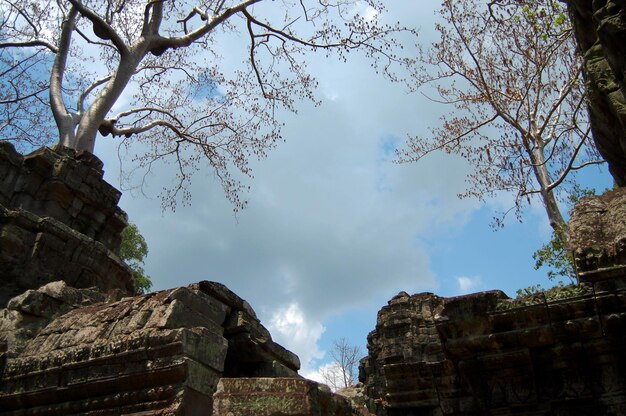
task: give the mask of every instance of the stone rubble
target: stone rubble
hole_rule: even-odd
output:
[[[221,378],[214,399],[213,416],[338,416],[365,416],[370,415],[365,408],[355,409],[346,398],[333,394],[327,386],[306,379],[290,378]]]
[[[2,382],[0,389],[0,415],[38,414],[45,415],[78,413],[85,414],[137,414],[144,411],[153,414],[210,414],[213,393],[224,374],[255,377],[298,377],[299,361],[297,357],[275,343],[247,303],[219,283],[203,281],[189,286],[124,299],[111,303],[97,303],[73,309],[55,318],[22,347],[18,355],[5,357],[1,368]],[[12,300],[9,304],[17,304],[20,300]],[[8,350],[14,350],[9,342]]]

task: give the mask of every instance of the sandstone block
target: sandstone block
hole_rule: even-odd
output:
[[[350,405],[349,401],[342,397],[332,394],[328,388],[312,381],[298,378],[222,378],[219,383],[214,397],[213,416],[273,416],[277,415],[288,416],[349,416],[361,414]]]

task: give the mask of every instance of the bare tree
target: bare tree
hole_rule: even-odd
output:
[[[437,150],[460,156],[469,162],[473,170],[467,181],[468,188],[460,197],[475,197],[482,199],[503,191],[515,194],[515,211],[519,219],[522,210],[532,197],[539,197],[544,206],[551,226],[563,242],[568,242],[567,228],[559,207],[556,191],[571,183],[573,172],[587,165],[601,163],[592,142],[584,98],[580,56],[576,56],[576,48],[570,24],[560,3],[552,0],[494,0],[490,2],[479,0],[445,0],[440,11],[442,22],[436,25],[441,38],[428,49],[421,51],[414,77],[417,89],[429,84],[435,87],[436,95],[432,100],[452,106],[454,110],[442,118],[440,127],[432,129],[430,137],[412,137],[407,147],[399,152],[399,161],[414,162]],[[501,225],[504,216],[495,222]]]
[[[392,80],[397,80],[393,67],[411,62],[396,55],[398,34],[403,32],[413,36],[417,32],[395,25],[383,24],[379,18],[385,9],[383,1],[377,0],[186,0],[0,0],[0,105],[4,114],[0,132],[4,138],[18,143],[31,142],[51,125],[50,109],[58,131],[59,143],[67,147],[93,152],[97,135],[112,135],[143,142],[142,150],[133,159],[148,170],[158,161],[171,157],[178,169],[177,185],[164,194],[165,205],[172,204],[180,190],[187,197],[184,186],[203,160],[213,167],[231,201],[239,208],[244,206],[238,195],[242,185],[229,174],[231,166],[250,176],[247,160],[252,156],[261,157],[280,140],[280,121],[274,116],[278,107],[294,111],[296,99],[314,99],[315,80],[307,70],[305,56],[314,51],[336,52],[343,60],[351,50],[361,50],[371,59],[374,66]],[[225,74],[220,65],[220,54],[242,53],[244,68]],[[244,46],[240,51],[224,50],[222,42],[228,35]]]
[[[359,346],[351,345],[346,338],[342,338],[334,341],[330,354],[333,360],[330,364],[321,369],[321,375],[325,382],[330,386],[333,391],[343,388],[353,386],[358,381],[358,365],[362,354]]]

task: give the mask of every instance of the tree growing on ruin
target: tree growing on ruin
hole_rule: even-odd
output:
[[[436,27],[440,35],[439,40],[420,52],[414,76],[415,87],[433,86],[436,93],[428,98],[454,108],[441,118],[440,127],[432,128],[430,135],[410,138],[407,147],[399,151],[399,161],[414,162],[433,152],[441,151],[464,158],[473,170],[467,179],[467,190],[459,196],[483,199],[505,191],[515,196],[514,210],[519,219],[523,209],[537,197],[543,205],[551,226],[562,243],[568,242],[567,227],[559,206],[558,191],[571,185],[574,172],[588,165],[601,163],[590,136],[581,70],[581,59],[577,54],[571,27],[561,3],[551,0],[495,0],[488,2],[476,0],[445,0],[439,12],[441,20]],[[495,220],[500,226],[506,213]]]
[[[3,113],[0,136],[18,143],[38,144],[36,136],[45,137],[46,131],[55,124],[60,145],[92,152],[98,135],[121,137],[125,144],[143,143],[133,160],[150,171],[158,162],[168,159],[179,169],[176,184],[163,195],[165,205],[173,204],[181,191],[188,198],[185,187],[194,171],[205,162],[213,168],[227,195],[238,209],[245,205],[238,197],[242,185],[231,173],[232,168],[250,176],[249,157],[261,157],[281,139],[281,123],[275,115],[279,108],[296,111],[296,100],[313,99],[316,80],[307,70],[306,56],[316,51],[346,59],[351,50],[363,51],[377,70],[395,81],[394,67],[408,64],[410,60],[397,56],[400,34],[416,35],[415,31],[383,23],[384,2],[380,0],[178,0],[0,0],[0,108]],[[229,59],[244,60],[238,70],[224,71],[222,57]]]
[[[332,358],[332,362],[328,365],[324,366],[320,370],[321,375],[325,383],[334,391],[343,388],[350,387],[356,384],[358,380],[358,365],[362,354],[359,346],[351,345],[346,338],[343,337],[334,341],[330,354]]]
[[[144,294],[148,292],[152,286],[151,278],[146,273],[143,267],[145,259],[148,254],[148,245],[138,228],[135,224],[129,223],[122,232],[122,238],[119,255],[122,260],[131,268],[135,289],[138,294]]]

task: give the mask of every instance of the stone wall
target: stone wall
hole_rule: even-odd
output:
[[[79,414],[115,415],[127,414],[210,415],[212,411],[212,397],[222,375],[232,375],[254,377],[297,377],[299,362],[297,357],[274,342],[247,303],[219,283],[205,281],[190,286],[124,299],[111,303],[95,303],[58,314],[28,340],[15,347],[8,339],[0,366],[0,415],[36,414],[40,415]],[[32,311],[47,310],[44,297],[31,295],[28,301],[23,297],[10,302],[13,322],[16,314],[30,315]],[[0,334],[7,335],[6,328],[0,319]]]
[[[102,163],[93,155],[86,153],[77,154],[70,149],[54,149],[42,148],[24,157],[16,152],[10,143],[0,141],[0,307],[4,307],[9,299],[29,289],[36,289],[52,281],[64,280],[71,286],[79,288],[95,287],[116,297],[133,293],[134,289],[130,270],[117,256],[121,240],[121,233],[127,223],[126,214],[117,206],[121,193],[103,180]]]
[[[535,300],[533,305],[515,305],[501,292],[487,292],[454,298],[441,298],[431,294],[401,295],[393,299],[379,313],[376,329],[368,336],[368,356],[362,361],[360,379],[366,384],[371,406],[380,415],[482,415],[487,414],[510,415],[619,415],[626,413],[626,291],[616,290],[581,296],[560,301]]]
[[[370,400],[370,408],[379,415],[401,416],[418,415],[626,415],[626,233],[626,189],[621,188],[599,197],[585,198],[575,210],[570,221],[571,241],[582,286],[577,295],[554,300],[541,293],[525,299],[512,300],[499,290],[445,299],[429,293],[412,295],[402,292],[379,311],[376,328],[368,335],[368,356],[361,361],[360,376]]]
[[[615,0],[592,1],[588,0],[566,0],[572,19],[578,43],[584,58],[584,71],[592,132],[598,149],[608,164],[616,183],[620,186],[626,186],[626,117],[626,5],[623,1]]]
[[[127,216],[117,205],[122,193],[103,180],[103,164],[97,157],[87,152],[76,152],[72,149],[59,147],[52,149],[45,147],[23,156],[16,152],[10,142],[0,142],[0,204],[9,209],[21,209],[42,217],[51,217],[91,239],[100,242],[108,249],[118,253],[121,241],[121,233],[127,224]]]
[[[222,378],[219,383],[214,397],[213,416],[231,416],[238,415],[253,416],[351,416],[368,415],[367,409],[356,409],[351,406],[348,400],[333,394],[328,387],[309,380],[292,378]]]
[[[626,188],[622,187],[598,196],[584,197],[573,210],[570,222],[570,246],[573,253],[579,278],[582,282],[586,282],[607,289],[615,287],[622,287],[623,280],[612,278],[626,275]]]
[[[297,356],[275,343],[248,303],[219,283],[204,281],[192,285],[106,303],[104,296],[96,290],[71,288],[63,282],[53,282],[37,290],[31,290],[11,300],[6,310],[0,310],[0,415],[49,415],[72,414],[99,415],[128,415],[303,416],[370,416],[364,405],[356,405],[346,398],[333,394],[328,387],[302,378],[297,374],[300,364]]]
[[[0,415],[59,415],[64,414],[107,415],[213,415],[213,395],[220,384],[214,414],[236,416],[281,414],[287,416],[320,415],[351,416],[368,414],[363,405],[357,411],[348,399],[334,395],[326,387],[298,377],[299,361],[297,356],[275,343],[248,303],[219,283],[205,281],[185,287],[131,297],[133,288],[130,270],[118,257],[121,232],[127,223],[126,214],[116,206],[121,194],[103,180],[102,164],[95,156],[62,148],[52,149],[43,148],[25,156],[18,154],[9,143],[0,141]],[[262,402],[268,405],[263,414],[257,404]]]

